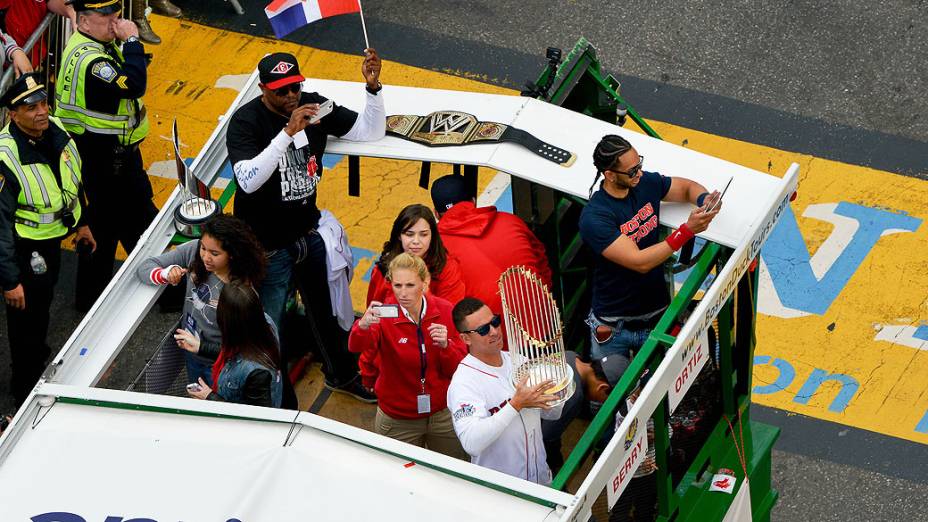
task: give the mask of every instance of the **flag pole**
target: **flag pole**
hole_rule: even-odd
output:
[[[361,0],[358,0],[359,13],[361,18],[362,30],[364,35],[365,43],[365,49],[370,48],[367,31],[366,30],[366,26],[363,13],[363,9],[362,5]]]

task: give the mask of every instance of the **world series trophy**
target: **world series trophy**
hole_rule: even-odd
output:
[[[546,284],[533,272],[522,266],[514,266],[504,271],[498,282],[513,368],[511,377],[513,384],[517,385],[527,376],[527,386],[534,386],[549,380],[554,384],[544,392],[556,398],[549,404],[553,406],[566,402],[574,392],[573,370],[566,361],[563,336],[564,330],[558,307]]]
[[[211,197],[209,189],[205,184],[196,177],[183,160],[179,150],[179,139],[177,131],[177,124],[176,119],[173,124],[172,135],[179,185],[181,189],[182,199],[180,204],[174,211],[175,230],[182,235],[194,238],[201,236],[200,227],[212,217],[220,213],[220,207]]]

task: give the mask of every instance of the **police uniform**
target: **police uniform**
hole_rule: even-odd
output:
[[[38,137],[31,136],[12,120],[0,132],[0,281],[7,303],[6,311],[12,368],[11,388],[17,403],[22,403],[42,373],[50,350],[46,343],[50,308],[60,268],[60,246],[62,238],[70,234],[75,226],[83,226],[81,178],[81,159],[74,142],[57,119],[49,117],[48,128]],[[33,74],[25,74],[0,99],[6,107],[44,103],[46,91]],[[11,305],[8,295],[22,285],[25,307],[21,309]]]
[[[156,214],[158,209],[151,200],[153,194],[151,184],[143,166],[139,145],[150,131],[142,96],[146,90],[147,64],[142,43],[135,37],[130,37],[120,46],[114,41],[104,42],[79,31],[72,35],[65,49],[56,87],[56,103],[55,114],[72,136],[85,162],[84,169],[88,174],[84,181],[89,205],[91,210],[90,223],[97,240],[97,251],[91,256],[81,255],[78,262],[77,308],[87,310],[112,278],[117,243],[121,242],[126,251],[131,251]],[[106,15],[120,11],[120,2],[116,0],[76,0],[72,4],[77,11],[94,11]]]

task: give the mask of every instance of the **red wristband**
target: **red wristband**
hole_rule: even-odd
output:
[[[686,243],[695,236],[685,223],[684,223],[675,231],[666,238],[666,241],[673,251],[679,250]]]

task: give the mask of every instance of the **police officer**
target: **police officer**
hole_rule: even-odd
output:
[[[6,305],[7,325],[11,351],[12,371],[11,387],[15,400],[21,404],[43,371],[50,350],[46,343],[49,320],[49,310],[59,272],[61,240],[77,228],[75,240],[84,242],[93,250],[95,243],[82,211],[81,158],[73,141],[57,119],[49,117],[46,90],[34,74],[28,73],[19,78],[0,99],[0,103],[9,109],[11,120],[0,132],[0,280]]]
[[[144,49],[138,38],[138,29],[133,22],[119,18],[122,3],[118,0],[74,0],[72,4],[77,13],[77,30],[68,41],[56,85],[56,114],[73,138],[84,160],[85,186],[91,213],[91,225],[98,243],[97,251],[91,256],[81,255],[78,264],[77,309],[88,310],[112,277],[117,242],[121,242],[126,251],[131,251],[158,211],[152,201],[152,187],[143,166],[139,145],[149,132],[149,124],[141,98],[146,89],[147,65]]]

